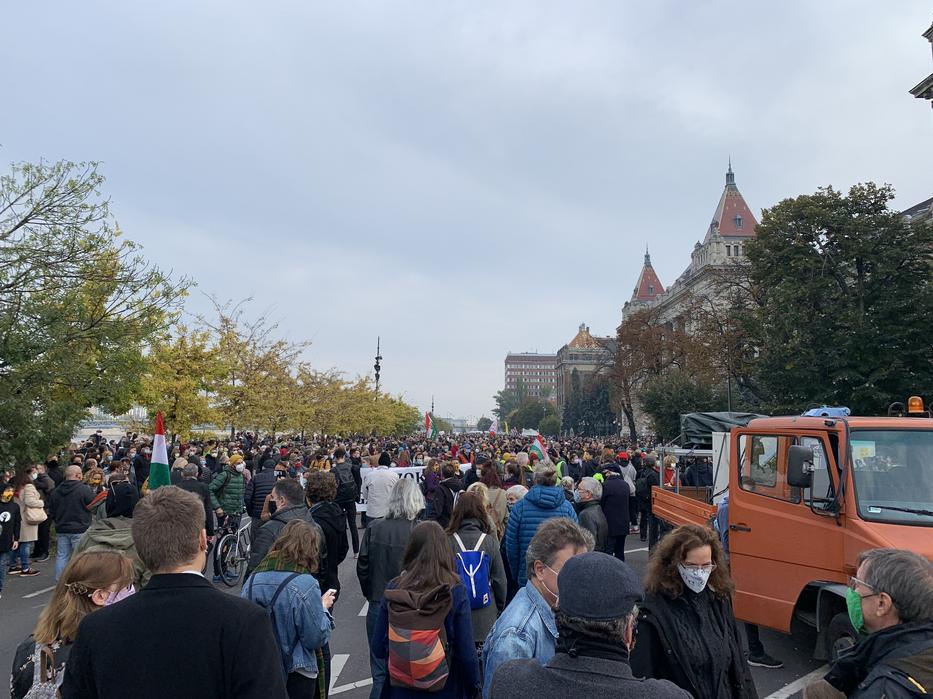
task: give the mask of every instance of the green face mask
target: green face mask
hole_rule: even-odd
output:
[[[849,587],[846,591],[846,602],[849,619],[857,633],[861,635],[867,635],[867,630],[864,624],[864,620],[861,605],[862,597],[853,589]]]

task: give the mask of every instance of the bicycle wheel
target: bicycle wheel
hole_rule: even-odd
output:
[[[217,548],[217,558],[221,581],[229,587],[235,587],[238,583],[242,572],[238,563],[237,556],[236,536],[233,534],[226,534],[219,542]]]

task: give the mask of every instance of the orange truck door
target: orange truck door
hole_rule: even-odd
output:
[[[799,594],[810,581],[833,580],[842,563],[842,530],[833,518],[818,515],[813,512],[800,489],[786,484],[787,449],[796,442],[812,446],[823,460],[814,468],[834,469],[821,436],[741,433],[733,437],[733,453],[732,468],[739,469],[730,491],[729,516],[729,536],[731,569],[736,582],[735,611],[737,617],[743,620],[788,632]]]

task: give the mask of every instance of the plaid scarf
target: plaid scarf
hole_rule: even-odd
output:
[[[263,558],[254,570],[254,574],[262,572],[290,572],[313,575],[312,571],[308,567],[283,559],[278,552],[273,550]],[[325,673],[325,665],[322,648],[317,648],[315,652],[317,664],[317,674],[318,696],[322,699],[326,699],[328,695]]]

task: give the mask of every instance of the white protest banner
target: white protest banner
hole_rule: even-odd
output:
[[[424,466],[418,466],[416,467],[388,467],[392,472],[397,474],[401,478],[412,478],[419,486],[424,479],[423,472]],[[360,498],[357,502],[357,512],[367,512],[366,491],[368,482],[371,474],[375,469],[367,467],[360,467],[360,473],[362,481]],[[471,464],[460,464],[461,475],[473,467]]]

